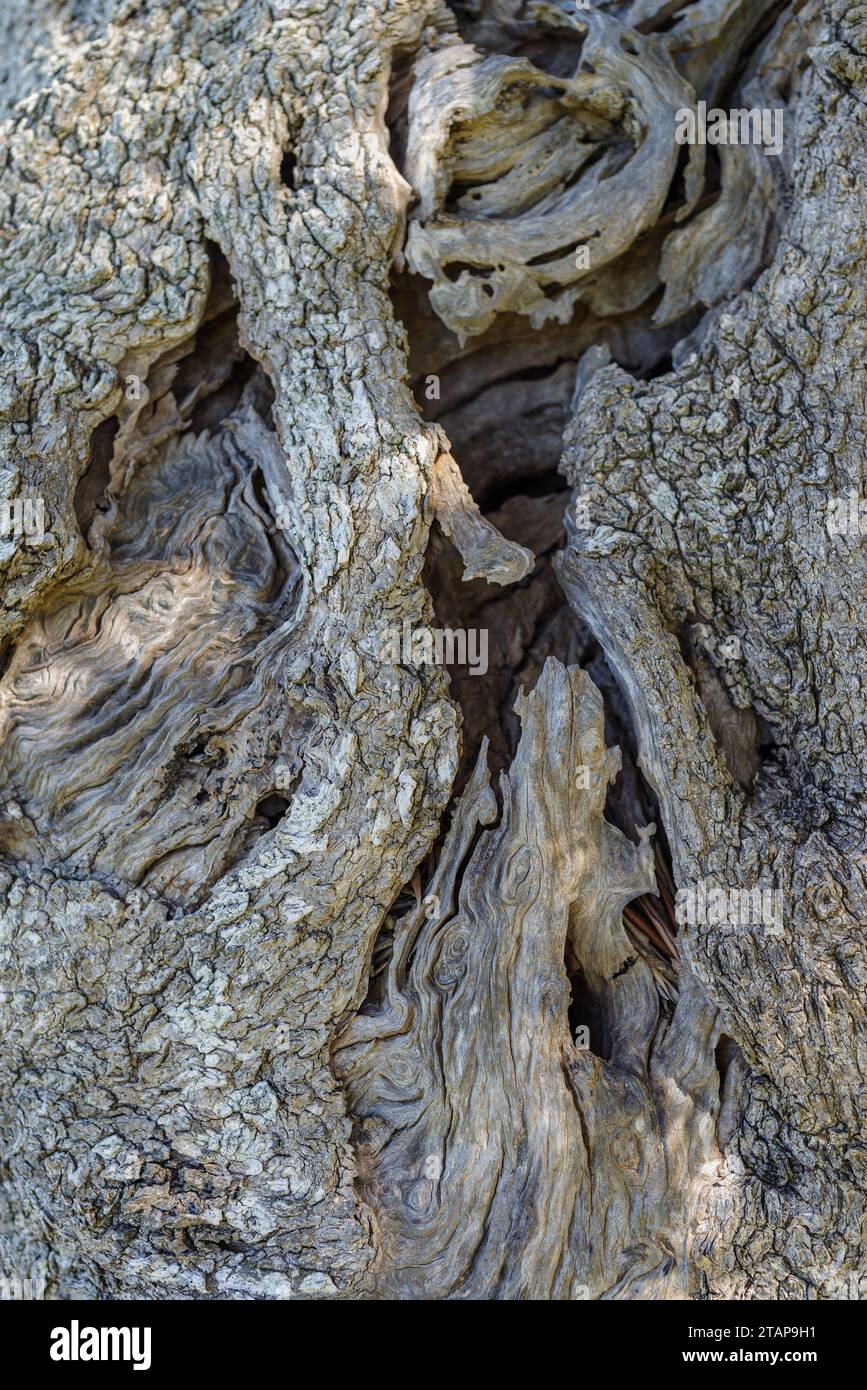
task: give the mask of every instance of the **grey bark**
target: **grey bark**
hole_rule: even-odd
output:
[[[864,494],[865,17],[852,0],[603,0],[590,11],[510,0],[292,0],[13,3],[2,11],[0,389],[4,499],[42,499],[46,537],[2,540],[0,904],[0,1257],[7,1278],[46,1270],[50,1295],[122,1298],[850,1298],[864,1292],[864,558],[863,532],[827,525],[834,499]],[[677,146],[675,113],[698,102],[784,111],[784,148]],[[486,677],[382,657],[386,633],[436,625],[489,631],[492,664]],[[769,923],[672,922],[672,892],[700,884],[777,893],[783,915]]]

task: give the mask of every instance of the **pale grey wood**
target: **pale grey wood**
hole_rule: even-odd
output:
[[[18,1278],[44,1267],[52,1296],[226,1298],[851,1298],[863,1276],[864,537],[828,533],[827,501],[864,490],[864,18],[843,0],[775,6],[754,0],[608,0],[588,14],[552,4],[238,0],[60,5],[9,0],[0,16],[2,496],[45,499],[45,543],[2,542],[0,900],[0,1264]],[[623,909],[654,887],[653,827],[641,816],[632,738],[670,846],[676,883],[772,884],[786,902],[780,931],[687,925],[671,958],[624,924]],[[529,686],[511,715],[497,687],[381,658],[385,632],[436,623],[425,558],[457,606],[501,624],[496,659]],[[786,109],[784,153],[721,151],[719,197],[706,149],[673,144],[674,113],[699,97]],[[567,425],[560,466],[572,492],[557,576],[577,621],[552,602],[559,496],[497,495],[501,482],[544,483]],[[604,713],[620,728],[634,835],[611,824],[619,752],[605,740]],[[569,1026],[570,991],[580,989],[590,1045]],[[422,419],[408,384],[443,378]],[[484,442],[512,436],[500,466]]]

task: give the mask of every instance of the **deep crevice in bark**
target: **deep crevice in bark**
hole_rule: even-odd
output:
[[[145,29],[84,18],[100,61],[76,28],[59,50],[40,23],[7,129],[2,428],[25,489],[46,490],[56,534],[45,550],[11,554],[3,615],[16,641],[0,689],[3,940],[12,964],[2,1023],[9,1178],[20,1215],[0,1191],[0,1225],[19,1257],[50,1248],[54,1286],[109,1296],[559,1298],[833,1296],[837,1271],[857,1268],[859,1060],[852,1048],[864,863],[857,773],[864,730],[850,538],[824,535],[821,502],[853,486],[862,363],[854,193],[864,177],[856,117],[863,42],[849,5],[795,4],[783,14],[777,0],[643,4],[642,34],[622,32],[635,0],[608,0],[575,26],[560,6],[493,0],[455,8],[478,53],[448,42],[448,19],[427,5],[344,6],[321,37],[315,15],[188,12],[181,32],[155,0]],[[670,944],[628,920],[672,905],[650,895],[653,851],[640,832],[652,819],[680,885],[715,879],[744,892],[760,877],[788,896],[782,930],[697,922]],[[501,650],[487,677],[416,670],[378,654],[381,624],[431,621],[429,597],[442,618],[498,628]],[[766,108],[788,101],[783,154],[673,147],[674,111],[699,99]],[[392,257],[412,379],[429,427],[413,417],[384,285]],[[92,420],[114,411],[113,476],[87,469]],[[302,130],[307,178],[288,196],[279,174],[288,130]],[[391,154],[414,188],[414,203],[388,163],[381,121],[392,55]],[[467,751],[448,804],[457,761],[455,702],[464,706]],[[487,732],[499,784],[469,761]],[[69,493],[84,471],[79,508],[89,547],[80,546]],[[689,653],[671,637],[701,614]],[[405,876],[411,880],[374,941],[384,908]],[[431,511],[428,593],[418,584]],[[694,517],[710,518],[710,541],[686,534]],[[373,992],[356,1012],[371,949]],[[743,657],[718,655],[729,635],[743,642]]]
[[[119,423],[117,416],[113,416],[99,424],[93,434],[91,444],[91,457],[87,468],[77,484],[74,499],[74,510],[82,534],[86,535],[98,509],[105,510],[100,505],[105,499],[111,479],[110,467]]]

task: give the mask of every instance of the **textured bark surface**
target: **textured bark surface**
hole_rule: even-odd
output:
[[[828,503],[864,492],[867,18],[853,0],[603,0],[591,9],[516,0],[187,0],[7,0],[0,14],[0,417],[3,500],[43,499],[45,538],[4,538],[0,692],[0,1274],[47,1273],[49,1296],[119,1298],[854,1298],[864,1293],[864,922],[867,910],[863,533],[828,528]],[[758,146],[678,146],[675,113],[696,104],[783,111],[785,139],[778,158]],[[384,656],[387,635],[431,627],[487,633],[485,672]],[[774,922],[675,922],[674,893],[703,884],[778,894]]]

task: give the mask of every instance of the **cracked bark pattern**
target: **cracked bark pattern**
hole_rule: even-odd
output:
[[[12,108],[4,174],[4,419],[8,490],[45,496],[51,543],[12,554],[6,570],[4,624],[17,641],[4,698],[12,823],[4,930],[10,1205],[27,1242],[48,1240],[61,1287],[145,1295],[298,1296],[359,1288],[375,1252],[369,1215],[356,1199],[347,1107],[328,1060],[335,1023],[363,998],[366,960],[383,910],[433,837],[457,761],[457,723],[441,673],[421,678],[377,663],[378,628],[430,610],[418,579],[429,516],[428,477],[439,443],[419,422],[402,381],[401,339],[390,313],[386,281],[407,192],[390,163],[382,120],[391,48],[417,41],[428,12],[416,6],[348,8],[300,6],[278,17],[268,5],[219,3],[93,11],[39,75],[39,94]],[[239,340],[272,382],[275,434],[266,442],[253,405],[238,405],[214,434],[191,436],[160,364],[203,324],[212,283],[209,241],[226,257],[239,303]],[[120,424],[110,465],[109,534],[86,549],[72,507],[95,427],[116,415]],[[164,426],[131,488],[127,424],[145,412],[161,412]],[[275,491],[287,558],[269,554],[252,466]],[[242,844],[262,796],[282,792],[290,804],[277,829]],[[281,158],[290,147],[296,159],[295,189],[280,185]],[[147,383],[139,402],[125,400],[130,373]]]
[[[786,897],[785,925],[779,938],[716,926],[685,929],[683,953],[748,1063],[740,1130],[727,1150],[697,1226],[694,1257],[712,1295],[803,1298],[805,1287],[823,1294],[863,1271],[863,1070],[855,1041],[863,1032],[863,925],[865,909],[863,586],[863,543],[827,533],[826,499],[863,485],[863,117],[855,91],[865,72],[856,51],[865,34],[844,5],[816,49],[800,119],[794,208],[774,264],[753,290],[707,321],[696,339],[681,346],[675,380],[638,384],[611,366],[590,374],[566,442],[566,472],[597,487],[594,534],[574,535],[562,562],[563,587],[590,621],[631,700],[647,774],[659,795],[679,882],[713,879],[736,886],[772,881]],[[695,630],[716,651],[733,634],[741,641],[742,661],[716,660],[716,674],[731,707],[755,710],[772,728],[777,752],[746,797],[731,775],[676,638]],[[733,377],[745,384],[734,398],[725,391]],[[622,599],[615,607],[607,600],[613,583]]]
[[[607,0],[588,17],[548,3],[357,0],[12,3],[3,8],[2,116],[0,398],[4,497],[44,497],[48,532],[40,547],[2,542],[2,1188],[0,1256],[13,1273],[46,1262],[52,1296],[439,1298],[837,1297],[863,1270],[863,923],[865,911],[863,541],[826,532],[825,499],[862,488],[865,20],[850,0],[780,5],[749,0]],[[678,882],[774,883],[787,901],[782,933],[686,926],[672,963],[624,927],[623,908],[655,887],[645,804],[653,796]],[[495,680],[459,710],[443,670],[382,663],[384,630],[436,621],[425,578],[440,577],[450,605],[504,622]],[[786,146],[779,162],[750,147],[677,158],[673,112],[696,99],[786,108]],[[496,490],[549,475],[568,419],[560,468],[577,498],[589,493],[592,527],[582,530],[570,505],[562,555],[556,502]],[[605,734],[605,713],[634,745],[648,786],[619,830],[609,819],[619,758]],[[443,400],[421,417],[409,381],[439,375]],[[581,1048],[570,1027],[570,990],[592,1044]],[[639,776],[626,747],[620,799]],[[577,620],[554,602],[555,573]]]

